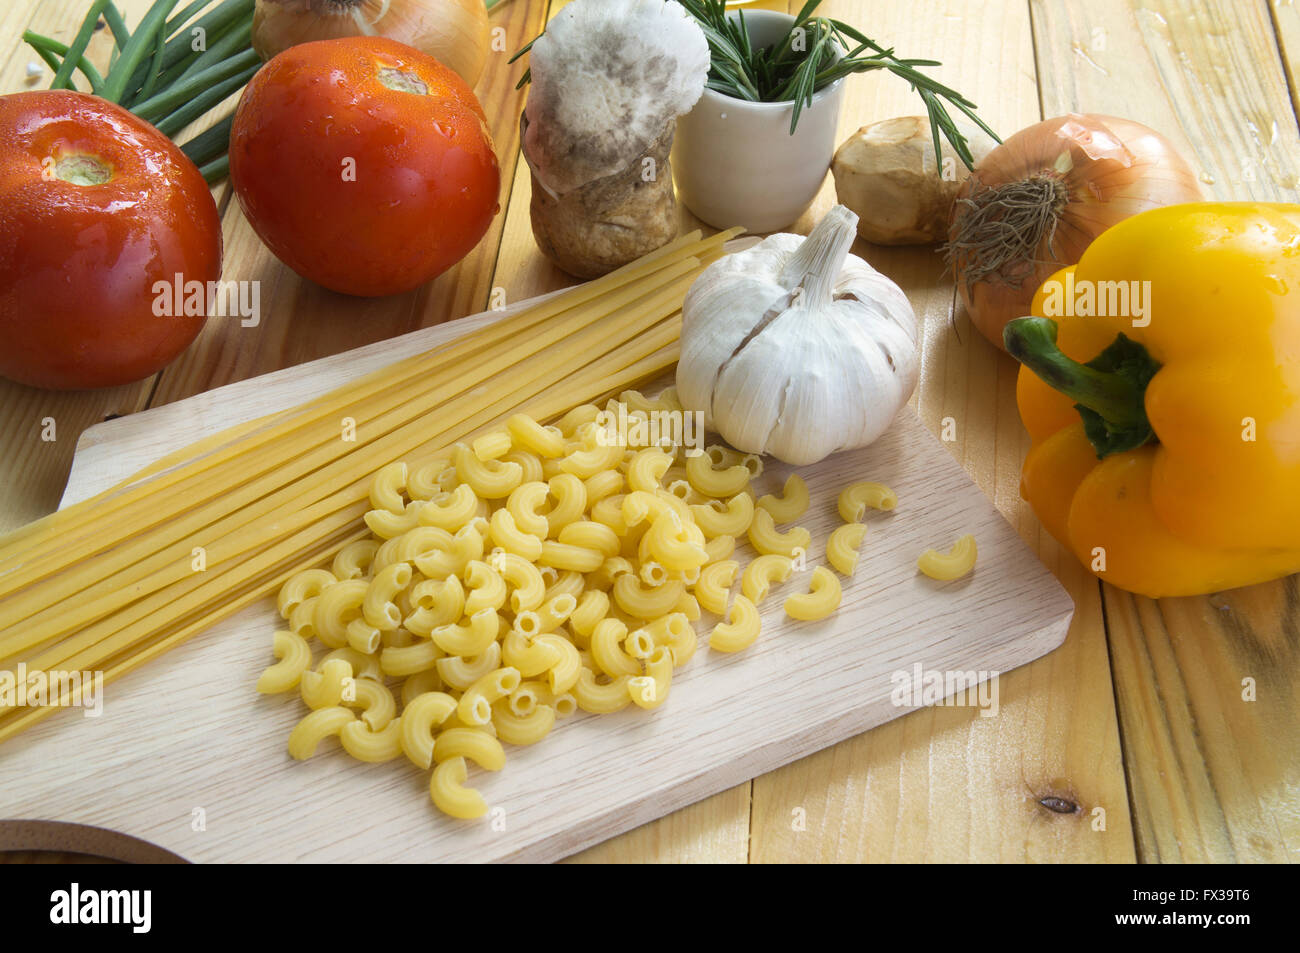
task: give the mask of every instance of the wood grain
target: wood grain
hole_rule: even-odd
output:
[[[997,718],[984,718],[967,709],[950,708],[914,713],[754,782],[751,859],[760,862],[1132,860],[1132,842],[1097,584],[1046,535],[1018,494],[1019,466],[1028,447],[1014,404],[1015,364],[976,333],[964,312],[954,313],[953,287],[935,247],[885,248],[858,242],[854,250],[904,287],[922,326],[922,374],[913,402],[930,431],[939,436],[950,419],[957,438],[946,446],[1067,587],[1078,608],[1069,638],[1058,652],[1001,678],[1003,702]],[[1039,118],[1028,10],[1017,3],[935,1],[902,5],[886,2],[828,5],[829,14],[869,26],[868,35],[886,38],[903,55],[938,59],[944,64],[935,75],[979,104],[981,114],[1003,136]],[[870,121],[924,111],[905,84],[883,73],[849,78],[840,139]],[[805,232],[834,199],[830,180],[799,228]],[[1068,815],[1055,814],[1039,803],[1049,797],[1065,797],[1080,808]],[[1106,830],[1093,831],[1091,813],[1099,805],[1106,810]],[[807,812],[804,831],[792,827],[792,812],[799,806]]]
[[[1296,578],[1208,597],[1155,602],[1105,587],[1105,609],[1139,854],[1142,861],[1282,861],[1300,857],[1300,825],[1293,794],[1300,786],[1300,725],[1295,717],[1300,684],[1287,642],[1297,630]],[[1101,0],[1086,4],[1033,3],[1044,111],[1055,115],[1072,109],[1135,117],[1170,136],[1199,165],[1207,193],[1219,198],[1295,201],[1300,139],[1267,6],[1263,3]],[[1260,686],[1255,702],[1241,698],[1246,678]]]
[[[835,616],[816,624],[787,620],[778,597],[762,606],[764,634],[755,646],[734,656],[704,651],[674,676],[670,701],[648,716],[634,709],[603,717],[581,715],[562,722],[540,745],[511,749],[506,772],[473,779],[504,823],[459,824],[437,814],[428,802],[427,775],[400,761],[378,766],[353,762],[328,743],[308,762],[291,762],[284,743],[303,710],[297,696],[259,697],[253,687],[279,619],[269,598],[107,687],[100,718],[64,711],[0,747],[0,819],[63,820],[129,834],[194,861],[317,860],[553,860],[722,791],[686,821],[696,860],[734,850],[735,784],[900,715],[908,704],[893,697],[898,676],[919,664],[935,672],[1003,673],[1058,647],[1073,608],[1069,597],[910,409],[873,445],[800,469],[816,502],[801,522],[814,536],[809,568],[821,562],[825,537],[841,522],[834,504],[840,488],[868,473],[896,489],[899,508],[873,524],[873,541]],[[268,402],[287,408],[367,371],[378,360],[392,361],[499,316],[485,315],[370,346],[359,358],[341,354],[98,427],[84,442],[100,464],[78,469],[68,499],[82,498],[127,476],[143,459],[167,453],[223,427],[261,416]],[[952,583],[938,584],[916,572],[917,554],[964,531],[974,533],[982,556],[973,574]],[[678,841],[681,819],[640,835],[645,846]],[[779,489],[792,468],[770,464],[759,491]],[[70,773],[66,752],[94,750],[95,756]],[[807,578],[798,572],[778,596],[794,591]],[[285,810],[311,793],[311,811]],[[0,825],[14,847],[27,848],[10,827]],[[739,559],[754,555],[744,543]]]

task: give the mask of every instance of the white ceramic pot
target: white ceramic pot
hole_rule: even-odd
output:
[[[742,224],[751,234],[781,230],[796,221],[819,192],[834,154],[843,86],[843,78],[813,95],[813,103],[802,110],[796,132],[789,134],[794,103],[756,103],[732,98],[707,88],[691,112],[679,118],[671,160],[679,199],[699,218],[718,229]],[[794,19],[790,14],[755,9],[744,14],[754,46],[774,44],[787,33]]]

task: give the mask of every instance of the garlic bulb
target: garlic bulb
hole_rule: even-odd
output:
[[[754,247],[714,262],[693,284],[684,302],[681,353],[676,378],[679,397],[686,408],[705,411],[706,423],[739,451],[770,454],[791,464],[812,464],[839,450],[865,446],[880,436],[911,395],[918,377],[916,317],[902,289],[849,251],[855,237],[858,216],[837,204],[806,238],[790,234],[774,234]]]

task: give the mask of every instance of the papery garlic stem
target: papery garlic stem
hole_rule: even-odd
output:
[[[780,284],[793,291],[797,286],[804,289],[802,307],[808,311],[832,303],[834,288],[856,236],[858,216],[843,205],[835,205],[819,222],[782,269],[779,279]]]

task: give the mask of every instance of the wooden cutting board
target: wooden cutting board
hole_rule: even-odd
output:
[[[488,817],[472,822],[450,820],[431,807],[425,773],[400,760],[379,766],[354,762],[329,739],[309,762],[292,762],[286,751],[287,735],[306,710],[296,695],[265,697],[253,690],[280,618],[269,598],[107,687],[100,718],[63,710],[0,749],[0,849],[54,848],[146,859],[151,843],[191,861],[553,861],[909,712],[891,698],[903,677],[970,672],[981,678],[1025,664],[1060,645],[1074,609],[1068,596],[934,436],[908,408],[877,444],[800,469],[814,498],[803,524],[814,533],[808,569],[823,561],[825,537],[839,523],[834,501],[842,486],[864,478],[889,483],[901,499],[894,514],[873,514],[858,576],[846,584],[842,609],[823,623],[798,623],[783,616],[782,599],[809,580],[798,572],[763,607],[763,635],[752,649],[730,656],[702,650],[673,680],[670,699],[661,709],[567,718],[537,746],[509,749],[506,770],[493,774],[471,768],[471,780],[493,807]],[[174,449],[234,424],[302,402],[354,377],[502,317],[490,312],[224,387],[179,402],[91,427],[80,440],[63,505],[86,498]],[[972,576],[944,585],[922,577],[915,568],[918,554],[969,532],[977,537],[981,559]],[[774,463],[758,484],[777,492],[790,468]]]

